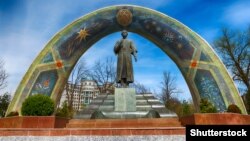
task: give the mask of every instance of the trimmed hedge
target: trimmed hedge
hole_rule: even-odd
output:
[[[64,101],[62,107],[63,108],[58,108],[56,112],[56,116],[62,117],[66,117],[66,118],[70,117],[70,113],[68,109],[68,105],[66,101]]]
[[[200,104],[200,112],[203,113],[217,113],[217,110],[215,106],[207,99],[201,99]]]
[[[48,116],[52,115],[54,111],[54,107],[55,105],[53,100],[48,96],[40,94],[36,94],[29,97],[24,101],[22,105],[21,112],[23,116]]]
[[[233,113],[237,113],[241,114],[242,113],[238,106],[234,104],[230,104],[228,107],[227,112]]]

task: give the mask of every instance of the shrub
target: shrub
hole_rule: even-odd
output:
[[[58,108],[56,114],[56,116],[63,117],[68,117],[66,118],[70,117],[70,113],[68,109],[68,105],[66,101],[64,101],[62,107],[63,108]]]
[[[172,111],[178,115],[178,117],[181,117],[182,115],[182,105],[180,100],[176,98],[171,98],[165,102],[165,107],[171,111]]]
[[[200,104],[200,112],[203,113],[217,113],[217,110],[213,104],[207,99],[201,99]]]
[[[240,113],[242,113],[238,106],[234,104],[230,104],[227,109],[227,112],[236,113],[242,114]]]
[[[7,111],[8,106],[10,102],[11,96],[9,93],[4,93],[6,94],[0,95],[0,118],[5,116],[5,115]],[[1,79],[1,75],[0,77]]]
[[[54,105],[55,105],[52,99],[49,97],[45,95],[40,94],[36,94],[29,97],[23,102],[21,110],[22,115],[33,116],[48,116],[53,114],[54,110]]]
[[[182,116],[187,116],[193,114],[195,112],[194,105],[193,106],[192,102],[189,102],[185,100],[183,100],[182,103]]]
[[[246,107],[249,115],[250,113],[250,90],[248,90],[246,94]]]
[[[19,113],[17,111],[13,111],[9,113],[6,117],[19,116]]]

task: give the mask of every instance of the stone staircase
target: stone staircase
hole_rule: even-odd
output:
[[[136,111],[134,112],[124,112],[114,111],[114,95],[101,94],[90,103],[83,111],[77,112],[75,116],[74,115],[74,119],[123,119],[148,118],[160,118],[173,117],[177,117],[177,115],[169,110],[165,108],[165,107],[159,100],[155,98],[153,94],[149,93],[147,94],[137,94],[136,97]]]

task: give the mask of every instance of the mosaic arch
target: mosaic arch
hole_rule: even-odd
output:
[[[194,103],[197,108],[201,98],[207,98],[212,101],[219,111],[224,111],[229,104],[233,103],[238,105],[242,111],[246,114],[246,110],[237,90],[225,67],[208,43],[196,33],[178,21],[164,14],[147,8],[130,5],[121,5],[117,6],[112,6],[101,9],[88,14],[71,23],[55,35],[48,43],[34,61],[20,83],[17,89],[13,99],[8,109],[7,113],[14,111],[20,111],[21,105],[28,96],[38,93],[44,94],[50,96],[57,104],[60,100],[63,88],[71,72],[79,58],[95,43],[102,38],[112,33],[126,29],[130,32],[136,33],[146,38],[154,43],[172,59],[176,63],[185,79],[191,92]],[[169,66],[163,66],[167,69]]]

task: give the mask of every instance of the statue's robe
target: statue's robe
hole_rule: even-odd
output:
[[[132,55],[136,56],[137,51],[132,41],[126,39],[122,39],[118,41],[117,41],[115,45],[114,50],[115,54],[118,56],[117,67],[117,71],[116,82],[119,83],[120,83],[122,79],[126,79],[127,83],[133,83],[134,81],[133,69],[132,60]]]

